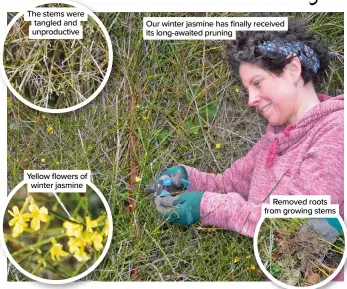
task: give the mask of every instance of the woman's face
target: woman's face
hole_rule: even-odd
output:
[[[278,76],[253,64],[247,63],[242,63],[239,70],[240,76],[243,84],[249,94],[248,105],[252,107],[256,107],[268,121],[273,126],[280,126],[286,124],[295,122],[300,105],[296,86],[290,73],[289,69],[285,68],[282,74]]]

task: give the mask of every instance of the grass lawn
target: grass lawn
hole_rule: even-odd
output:
[[[230,71],[226,62],[222,57],[224,41],[143,41],[142,36],[142,16],[255,16],[248,13],[98,13],[99,17],[109,32],[113,43],[114,55],[113,71],[107,85],[99,96],[87,106],[74,112],[59,115],[39,113],[29,108],[8,93],[8,187],[10,192],[23,178],[23,169],[88,169],[92,171],[92,181],[101,190],[110,205],[114,221],[114,234],[109,252],[96,270],[84,279],[88,280],[111,281],[158,281],[162,280],[209,281],[254,281],[266,279],[258,268],[253,252],[253,240],[235,233],[211,228],[200,228],[199,224],[188,228],[168,224],[157,215],[154,204],[144,192],[144,188],[156,178],[166,168],[181,162],[204,171],[218,173],[231,166],[234,161],[247,153],[264,131],[266,123],[256,111],[247,107],[247,98],[235,73]],[[307,19],[332,50],[333,59],[327,81],[320,83],[320,92],[333,95],[343,92],[343,13],[331,13],[315,14],[296,13],[295,15]],[[9,280],[27,280],[12,266],[9,271]],[[271,16],[289,16],[282,13]],[[136,183],[136,177],[140,177],[141,181]]]

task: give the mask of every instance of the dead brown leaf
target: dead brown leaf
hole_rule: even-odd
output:
[[[309,283],[304,285],[306,286],[311,286],[312,284],[316,284],[320,282],[320,275],[318,273],[310,272],[306,274],[306,281]]]

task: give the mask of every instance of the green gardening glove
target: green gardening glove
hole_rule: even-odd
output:
[[[157,196],[161,196],[162,197],[170,194],[174,195],[181,191],[186,190],[190,186],[190,182],[188,180],[188,175],[186,169],[182,166],[174,166],[164,171],[159,178],[159,179],[149,185],[145,188],[145,192],[149,194],[153,194]]]
[[[155,201],[158,210],[161,215],[168,219],[169,222],[174,223],[181,224],[179,225],[189,226],[197,222],[201,219],[200,212],[200,204],[204,193],[197,191],[190,191],[192,192],[187,192],[175,197],[170,196],[162,197],[157,197]]]
[[[167,177],[171,177],[173,187],[177,189],[183,190],[187,189],[190,183],[188,181],[188,174],[186,170],[183,166],[175,166],[165,170],[162,174],[159,179],[162,179]]]

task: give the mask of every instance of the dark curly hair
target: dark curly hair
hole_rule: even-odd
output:
[[[225,55],[229,63],[234,71],[238,71],[241,63],[245,62],[252,63],[277,75],[281,74],[285,66],[290,63],[293,57],[288,57],[274,53],[265,53],[263,49],[259,48],[258,45],[262,45],[266,41],[272,41],[278,43],[293,43],[298,41],[310,47],[315,53],[320,63],[320,66],[316,74],[311,68],[306,66],[302,63],[302,71],[301,75],[305,84],[311,80],[316,84],[323,75],[328,66],[330,58],[330,55],[328,47],[321,43],[320,39],[313,32],[305,22],[299,19],[290,18],[288,21],[288,31],[238,31],[237,34],[236,40],[228,42],[225,52]]]

